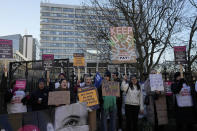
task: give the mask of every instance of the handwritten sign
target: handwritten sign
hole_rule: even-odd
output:
[[[136,53],[134,40],[132,27],[112,27],[111,29],[110,27],[111,39],[110,43],[112,50],[112,55],[111,60],[112,58],[112,63],[118,64],[121,63],[136,63]]]
[[[56,91],[52,92],[49,92],[48,101],[48,105],[57,105],[66,104],[70,104],[70,91]]]
[[[54,54],[43,54],[42,56],[42,60],[45,60],[43,62],[43,66],[45,69],[49,69],[53,67]]]
[[[176,46],[174,47],[174,51],[175,63],[178,64],[185,64],[186,62],[186,46]]]
[[[104,81],[103,80],[102,87],[102,95],[105,96],[115,96],[119,97],[120,95],[120,91],[119,82],[109,81],[110,82]]]
[[[25,89],[26,87],[26,80],[16,80],[16,83],[15,88],[20,89]]]
[[[0,39],[0,59],[12,59],[13,57],[13,49],[12,40],[10,40]]]
[[[82,53],[77,53],[73,54],[74,57],[73,62],[73,66],[76,67],[84,67],[85,65],[85,61],[84,54]]]
[[[88,107],[89,107],[94,110],[95,110],[99,108],[99,104],[97,90],[95,87],[83,87],[78,89],[78,93],[79,101],[82,102],[86,102]]]
[[[152,91],[157,91],[155,90],[160,91],[164,91],[164,87],[163,83],[162,76],[161,74],[151,74],[149,75],[150,81],[151,92]]]

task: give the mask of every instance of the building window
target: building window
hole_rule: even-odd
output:
[[[53,7],[52,6],[51,11],[56,11],[61,12],[62,10],[62,9],[57,7]]]
[[[41,10],[44,11],[50,11],[50,7],[41,7]]]
[[[72,20],[63,20],[63,23],[68,24],[74,24],[74,21]]]
[[[72,8],[63,8],[63,12],[74,12],[74,9]]]

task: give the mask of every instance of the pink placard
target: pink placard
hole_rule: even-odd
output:
[[[42,56],[42,60],[54,60],[54,54],[43,54]]]
[[[26,80],[16,80],[16,83],[15,88],[20,89],[25,89],[26,87]]]
[[[174,49],[175,52],[184,51],[186,51],[186,46],[175,46]]]

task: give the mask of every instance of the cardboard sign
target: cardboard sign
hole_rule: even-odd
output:
[[[53,92],[49,92],[48,105],[57,105],[66,104],[70,104],[70,91],[55,91]]]
[[[10,40],[0,39],[0,59],[12,59],[13,57],[13,49],[12,40]]]
[[[84,67],[85,65],[85,61],[84,54],[82,53],[77,53],[73,54],[74,57],[73,62],[73,66],[76,67]]]
[[[174,51],[175,63],[178,64],[185,64],[186,62],[186,46],[176,46],[174,47]]]
[[[164,91],[164,88],[162,76],[161,74],[151,74],[149,75],[150,81],[151,92],[152,91],[157,91],[155,90],[160,91]]]
[[[95,87],[83,87],[78,89],[78,93],[79,101],[82,102],[86,102],[88,107],[89,107],[94,110],[98,109],[99,107],[99,103],[98,99],[97,90]]]
[[[112,27],[111,29],[110,27],[111,39],[110,43],[112,50],[112,55],[111,57],[112,63],[118,64],[123,63],[136,63],[136,52],[133,33],[132,27]]]
[[[49,69],[53,67],[54,54],[43,54],[42,56],[42,60],[45,60],[43,62],[43,66],[45,69]]]
[[[120,95],[120,91],[119,82],[109,81],[110,82],[104,81],[103,80],[102,87],[102,95],[105,96],[115,96],[119,97]]]
[[[15,88],[20,89],[25,89],[26,87],[26,80],[16,80],[16,83]]]

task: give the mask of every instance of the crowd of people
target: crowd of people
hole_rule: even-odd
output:
[[[154,131],[161,131],[165,128],[163,127],[168,124],[168,117],[166,99],[165,91],[151,91],[150,83],[150,79],[148,78],[143,82],[139,81],[139,78],[135,75],[130,76],[124,75],[122,79],[119,78],[119,73],[106,71],[104,75],[103,80],[108,81],[114,81],[119,83],[120,89],[120,97],[112,96],[102,96],[102,83],[97,89],[100,109],[94,110],[87,108],[88,112],[88,123],[90,131],[94,131],[98,130],[103,131],[119,131],[123,130],[130,131],[139,131],[138,121],[141,115],[149,122],[151,126]],[[71,98],[71,103],[79,102],[77,95],[79,88],[85,88],[89,86],[94,87],[94,79],[90,76],[86,75],[83,82],[79,80],[72,89],[70,83],[67,79],[65,73],[60,73],[57,81],[53,83],[41,77],[38,81],[37,89],[31,93],[28,93],[24,90],[15,88],[16,80],[13,80],[10,85],[5,94],[5,101],[7,108],[7,114],[18,113],[33,111],[38,111],[62,106],[63,105],[48,106],[48,96],[49,92],[54,91],[69,91],[73,90],[70,95],[74,96],[74,102]],[[180,72],[176,72],[174,76],[174,81],[171,86],[171,88],[174,98],[176,125],[176,131],[186,130],[192,130],[192,125],[195,120],[196,116],[196,99],[197,83],[195,89],[195,85],[188,84],[186,78],[182,78]],[[150,74],[155,74],[157,73],[154,69]],[[49,86],[46,86],[46,81],[50,82]],[[124,121],[126,121],[126,127],[123,126]],[[1,79],[4,80],[5,78]]]

